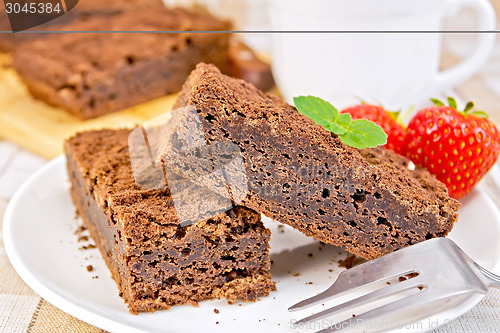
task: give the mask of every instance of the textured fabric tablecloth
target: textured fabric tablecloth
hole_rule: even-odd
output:
[[[28,287],[15,271],[10,263],[5,251],[2,234],[3,218],[7,205],[14,192],[28,176],[43,165],[46,161],[11,144],[0,140],[0,332],[6,333],[29,332],[33,333],[58,332],[105,332],[100,329],[92,326],[69,315],[44,300]]]

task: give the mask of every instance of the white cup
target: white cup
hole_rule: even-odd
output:
[[[495,30],[496,20],[494,9],[487,0],[310,0],[269,0],[268,8],[272,29],[276,31],[343,31],[335,33],[274,33],[272,43],[273,74],[280,90],[287,101],[291,102],[294,96],[310,94],[324,98],[339,108],[358,103],[360,99],[380,103],[391,109],[407,108],[439,93],[469,78],[485,63],[494,46],[495,34],[477,33],[477,48],[466,60],[452,68],[444,71],[439,70],[443,34],[430,32],[441,31],[443,20],[468,6],[477,12],[479,25],[478,30]],[[430,31],[425,33],[399,33],[402,31]],[[388,33],[376,33],[376,31],[392,31]],[[345,31],[359,31],[349,34]]]
[[[267,0],[162,0],[168,6],[182,6],[187,7],[200,6],[204,7],[211,13],[219,18],[227,19],[233,22],[233,30],[256,31],[266,31],[270,29],[268,19],[266,14]],[[267,34],[252,33],[250,34],[240,34],[239,37],[256,51],[262,53],[269,54],[270,50],[270,36]]]

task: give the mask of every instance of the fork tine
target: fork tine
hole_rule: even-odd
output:
[[[377,261],[380,259],[385,259],[385,257],[380,258],[363,264],[342,272],[334,283],[326,290],[319,294],[297,303],[289,308],[288,311],[295,311],[315,305],[344,295],[358,288],[368,286],[372,286],[379,283],[384,283],[389,280],[412,273],[416,273],[417,271],[413,269],[406,269],[400,268],[393,262],[391,267],[388,260],[383,260]]]
[[[420,273],[415,267],[411,267],[415,262],[414,258],[424,256],[427,252],[432,253],[437,245],[449,240],[432,239],[425,242],[419,243],[391,253],[342,272],[338,277],[334,284],[325,291],[320,294],[300,302],[290,307],[288,311],[294,311],[314,305],[335,298],[340,297],[361,287],[368,286],[378,283],[383,282],[398,276],[402,276],[413,272]]]
[[[295,323],[298,324],[305,323],[321,319],[327,316],[334,315],[342,311],[351,310],[362,305],[377,301],[396,294],[402,292],[415,288],[424,287],[424,285],[420,283],[418,277],[416,278],[410,279],[391,286],[386,287],[372,292],[349,301],[338,305],[302,319]]]
[[[354,320],[365,324],[383,316],[389,315],[427,304],[429,303],[429,299],[433,299],[434,295],[438,298],[439,294],[428,295],[424,290],[424,292],[409,296],[396,301],[366,312],[356,316]],[[315,333],[324,333],[341,332],[350,329],[353,322],[353,318],[349,318],[349,319],[339,322],[327,328]]]

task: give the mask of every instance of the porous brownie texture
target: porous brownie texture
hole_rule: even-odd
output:
[[[121,295],[128,304],[131,313],[168,309],[175,304],[192,303],[213,298],[225,298],[229,300],[255,301],[259,297],[268,295],[275,287],[269,272],[270,266],[269,247],[270,231],[262,224],[259,213],[243,207],[236,207],[222,214],[184,227],[180,226],[173,202],[168,189],[162,190],[145,190],[136,185],[130,163],[127,140],[130,130],[104,130],[79,133],[66,141],[65,146],[69,176],[72,184],[71,194],[78,212],[99,249],[117,284]],[[202,210],[204,203],[201,199],[198,205],[191,208]]]
[[[73,20],[63,27],[68,31],[187,31],[186,33],[73,33],[56,34],[20,45],[13,54],[13,66],[17,71],[33,96],[49,104],[62,107],[81,119],[88,119],[136,105],[180,90],[185,79],[200,61],[209,62],[228,70],[228,61],[229,33],[193,33],[189,31],[226,31],[232,29],[229,22],[219,20],[207,14],[179,8],[170,9],[165,7],[154,8],[142,7],[109,17],[101,16],[92,16],[82,20]]]
[[[224,76],[214,65],[199,64],[187,80],[174,108],[193,105],[197,111],[208,143],[230,142],[239,146],[244,160],[248,183],[248,195],[241,204],[280,222],[288,224],[307,235],[326,243],[334,244],[366,259],[372,259],[430,238],[446,236],[458,218],[459,203],[448,196],[446,187],[424,169],[409,170],[407,159],[381,147],[363,150],[353,148],[342,143],[338,137],[299,113],[296,109],[278,98],[264,93],[245,81]]]

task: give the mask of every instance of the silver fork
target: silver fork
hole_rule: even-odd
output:
[[[474,307],[486,294],[490,287],[500,288],[500,277],[481,267],[469,257],[452,241],[446,238],[435,238],[400,250],[344,271],[338,277],[334,284],[322,293],[289,307],[288,311],[296,311],[339,298],[344,299],[357,293],[362,295],[302,319],[293,323],[297,327],[315,322],[328,323],[320,327],[320,333],[358,330],[364,332],[382,332],[396,328],[387,324],[396,320],[402,325],[419,322],[430,317],[441,319],[440,324],[457,317]],[[387,303],[351,318],[354,309],[383,301]],[[328,321],[324,318],[336,316],[344,312],[348,313],[350,318],[339,321]],[[371,323],[385,323],[388,325],[368,325]]]

